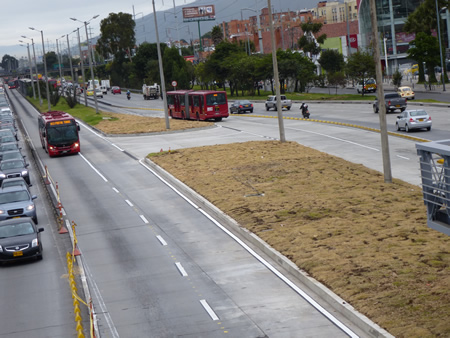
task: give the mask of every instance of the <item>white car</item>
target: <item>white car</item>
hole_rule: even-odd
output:
[[[100,89],[103,95],[104,93],[106,95],[108,92],[106,86],[100,86]]]

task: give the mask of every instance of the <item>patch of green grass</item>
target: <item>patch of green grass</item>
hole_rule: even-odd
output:
[[[51,109],[55,111],[64,111],[77,118],[93,126],[97,125],[101,121],[103,120],[104,115],[100,113],[96,114],[95,108],[87,107],[82,104],[78,104],[71,108],[68,105],[65,99],[61,98],[56,106],[51,106]],[[43,103],[41,107],[39,104],[39,99],[27,98],[40,112],[44,112],[48,111],[47,99],[43,99]]]

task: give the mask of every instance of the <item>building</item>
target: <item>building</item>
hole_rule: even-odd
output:
[[[312,14],[314,19],[323,21],[325,25],[326,24],[340,23],[348,21],[358,21],[358,8],[356,0],[344,0],[344,2],[332,1],[322,1],[318,2],[317,7],[312,9]]]
[[[425,0],[380,0],[376,2],[376,11],[378,26],[378,31],[380,38],[380,43],[379,47],[382,57],[382,63],[384,67],[386,58],[388,63],[387,71],[388,75],[392,75],[395,70],[399,69],[403,65],[414,63],[414,60],[408,59],[407,54],[409,47],[409,43],[415,39],[415,34],[411,34],[404,31],[404,25],[408,16],[417,9],[417,7]],[[361,0],[359,7],[359,17],[360,47],[363,49],[369,49],[372,38],[372,28],[370,16],[370,4],[369,0]],[[450,28],[448,24],[449,20],[449,13],[448,9],[442,13],[444,25],[440,27],[444,37],[443,42],[448,50],[449,44]]]

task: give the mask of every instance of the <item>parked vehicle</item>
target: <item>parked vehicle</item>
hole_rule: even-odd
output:
[[[397,92],[393,92],[389,93],[385,93],[384,96],[385,103],[386,109],[386,113],[389,113],[390,111],[394,111],[398,109],[402,111],[402,112],[406,109],[407,105],[407,101],[406,98],[402,98]],[[377,98],[373,104],[373,108],[375,114],[379,112],[379,105],[378,100]]]
[[[142,89],[143,96],[144,100],[155,99],[157,99],[160,95],[160,87],[158,84],[154,83],[154,85],[148,86],[145,84],[143,84]]]
[[[372,92],[376,92],[377,88],[377,87],[375,79],[366,79],[366,80],[359,82],[356,86],[357,92],[360,93]]]
[[[0,262],[19,260],[31,258],[35,257],[38,261],[42,259],[43,246],[41,241],[40,234],[45,228],[37,228],[32,219],[28,217],[19,218],[1,221],[0,224]]]
[[[408,99],[413,99],[415,98],[415,94],[413,90],[409,87],[405,86],[403,87],[399,87],[397,91],[400,96],[405,98]]]
[[[230,107],[230,113],[239,113],[237,114],[248,112],[252,113],[253,111],[253,104],[248,100],[240,100],[232,103]]]
[[[403,129],[407,132],[413,129],[426,129],[430,132],[432,125],[432,119],[426,111],[422,109],[416,110],[407,110],[403,111],[401,115],[397,116],[396,127],[397,131]]]
[[[266,111],[268,111],[271,109],[277,110],[277,105],[276,96],[274,95],[270,96],[268,96],[266,101],[265,104]],[[281,105],[282,109],[285,108],[288,110],[290,110],[292,106],[292,101],[287,99],[285,95],[281,95],[280,97],[281,101]]]

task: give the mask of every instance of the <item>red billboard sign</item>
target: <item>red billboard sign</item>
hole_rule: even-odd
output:
[[[183,22],[200,21],[204,21],[215,20],[215,9],[214,5],[205,5],[207,6],[191,7],[186,7],[182,8],[183,14]]]

